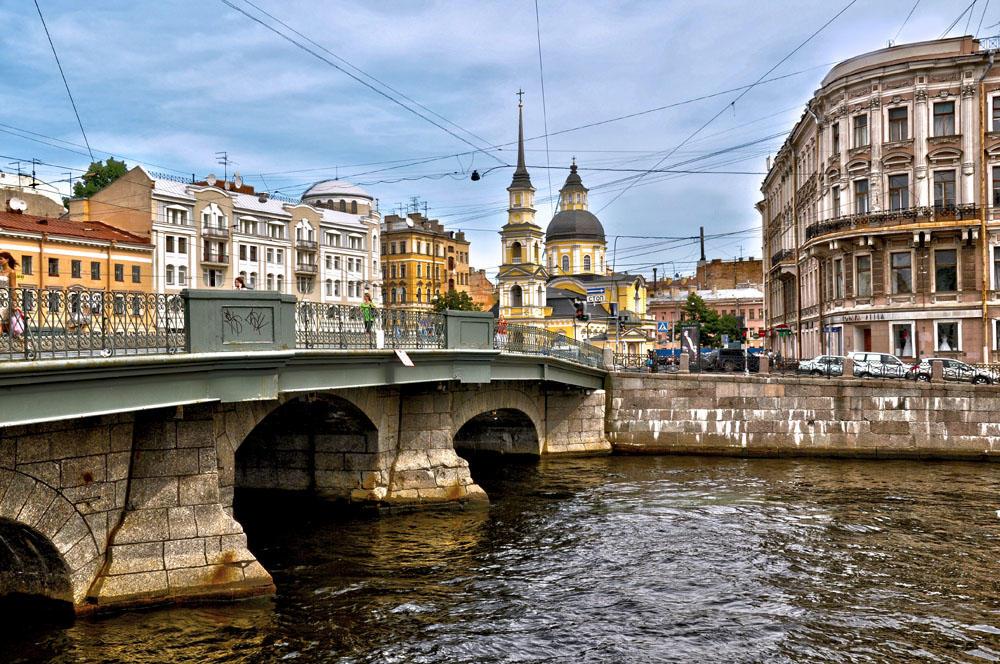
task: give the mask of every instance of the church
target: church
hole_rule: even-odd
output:
[[[588,193],[574,160],[559,196],[558,210],[544,230],[535,222],[534,190],[525,162],[523,116],[523,103],[519,103],[518,158],[509,191],[508,221],[500,230],[502,258],[498,276],[498,315],[511,323],[527,324],[563,334],[569,338],[612,349],[616,353],[644,356],[647,350],[654,347],[655,321],[647,312],[647,286],[644,276],[614,271],[607,254],[607,241],[603,226],[597,216],[588,210]]]

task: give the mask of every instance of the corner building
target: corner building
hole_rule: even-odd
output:
[[[861,55],[838,64],[826,76],[770,167],[762,186],[763,199],[757,204],[763,225],[768,346],[790,357],[863,351],[890,352],[908,361],[931,356],[959,358],[971,362],[993,362],[1000,357],[1000,74],[994,43],[966,36],[897,46]]]

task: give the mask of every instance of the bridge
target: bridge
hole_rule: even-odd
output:
[[[599,454],[611,451],[604,433],[606,371],[601,350],[541,330],[513,326],[498,337],[490,313],[446,311],[440,314],[378,310],[367,320],[360,308],[297,302],[293,297],[264,292],[185,291],[181,296],[15,290],[4,297],[23,320],[23,337],[0,336],[0,561],[0,596],[34,596],[55,600],[77,612],[185,599],[242,597],[273,592],[272,578],[249,551],[242,528],[232,515],[236,488],[307,491],[335,501],[391,507],[484,503],[488,498],[471,477],[465,451],[513,454]]]

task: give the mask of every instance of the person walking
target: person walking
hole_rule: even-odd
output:
[[[22,345],[25,325],[23,314],[17,307],[16,289],[17,285],[17,271],[18,263],[9,252],[3,251],[0,255],[0,327],[9,334],[11,339],[20,338]]]
[[[365,331],[368,338],[369,347],[375,348],[374,328],[375,316],[375,311],[370,293],[366,292],[363,297],[363,301],[360,308]]]

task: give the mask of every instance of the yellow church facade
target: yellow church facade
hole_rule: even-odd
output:
[[[509,322],[536,326],[622,354],[642,356],[655,345],[655,321],[649,314],[646,282],[643,276],[613,271],[608,263],[606,235],[602,223],[588,208],[588,193],[574,161],[560,193],[558,210],[544,230],[535,222],[534,191],[524,159],[523,105],[519,104],[518,162],[509,189],[508,222],[500,229],[502,262],[498,275],[499,316]]]

